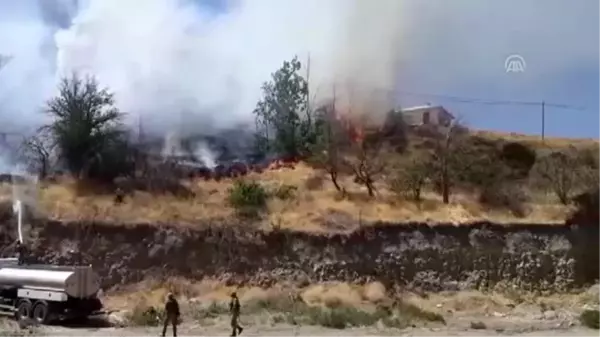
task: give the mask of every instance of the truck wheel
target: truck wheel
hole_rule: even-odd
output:
[[[49,315],[49,309],[48,304],[44,301],[39,301],[34,305],[33,309],[32,318],[39,324],[46,324],[48,321]]]
[[[17,321],[22,321],[27,320],[31,317],[32,305],[30,301],[28,300],[20,300],[18,304],[16,313],[16,317]]]

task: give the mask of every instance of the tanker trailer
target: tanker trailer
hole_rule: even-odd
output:
[[[97,295],[100,289],[99,278],[90,266],[21,265],[16,258],[2,258],[0,262],[0,314],[14,316],[18,320],[31,319],[40,324],[45,324],[55,319],[76,318],[84,318],[91,315],[100,314],[103,306]]]

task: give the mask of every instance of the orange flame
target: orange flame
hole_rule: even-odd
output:
[[[335,111],[334,115],[336,120],[339,122],[346,132],[352,142],[360,144],[364,138],[364,131],[362,127],[356,123],[350,118],[348,118],[338,111]]]

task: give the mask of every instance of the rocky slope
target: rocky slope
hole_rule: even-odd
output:
[[[80,258],[83,262],[92,264],[102,275],[104,288],[136,282],[149,277],[181,276],[193,279],[216,277],[228,283],[244,283],[264,286],[284,281],[302,284],[332,280],[355,282],[378,280],[390,287],[399,286],[431,291],[471,288],[486,288],[498,285],[516,286],[522,289],[541,289],[562,291],[594,282],[598,277],[598,226],[562,226],[541,224],[506,226],[483,223],[460,225],[439,224],[434,226],[419,223],[403,224],[374,224],[349,234],[320,235],[296,232],[280,231],[267,232],[231,226],[211,227],[207,225],[198,230],[145,224],[127,226],[123,225],[91,223],[68,223],[46,221],[35,225],[37,238],[33,247],[32,260],[55,263],[69,263]],[[11,242],[13,230],[0,232],[0,242]],[[68,252],[78,247],[81,243],[81,256]]]

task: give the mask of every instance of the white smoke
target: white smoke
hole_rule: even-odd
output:
[[[211,150],[208,145],[204,142],[198,142],[195,146],[194,153],[195,157],[199,159],[206,168],[213,169],[217,166],[217,157],[214,151]]]
[[[176,133],[172,132],[168,132],[164,138],[164,142],[161,155],[164,157],[181,156],[186,155],[182,149],[180,136]]]
[[[52,86],[59,77],[74,71],[93,73],[102,84],[115,92],[118,106],[128,114],[128,121],[133,125],[141,117],[149,131],[160,132],[167,130],[183,133],[204,131],[252,122],[252,111],[261,93],[261,85],[283,62],[297,54],[305,66],[310,53],[310,79],[314,95],[325,98],[330,92],[334,81],[338,82],[338,93],[351,82],[361,88],[368,87],[392,90],[395,82],[401,2],[396,0],[365,1],[361,0],[248,0],[230,1],[226,10],[220,14],[193,1],[175,0],[146,0],[143,5],[133,0],[90,0],[81,2],[75,14],[59,29],[41,19],[38,12],[46,13],[51,6],[21,8],[24,17],[4,26],[18,32],[28,31],[18,44],[9,42],[8,47],[25,44],[13,61],[24,67],[3,75],[12,78],[24,77],[24,68],[28,68],[37,78],[31,93],[22,91],[24,84],[19,85],[19,97],[14,97],[15,109],[22,109],[28,123],[35,121],[34,112],[42,106],[44,98],[53,93]],[[64,16],[74,11],[71,2],[55,0],[55,6],[67,6],[65,10],[52,9]],[[53,29],[55,49],[39,51]],[[32,56],[24,58],[26,53],[38,49]]]

